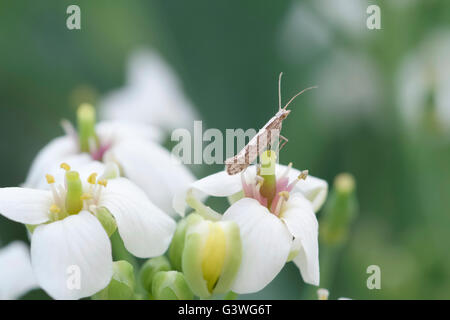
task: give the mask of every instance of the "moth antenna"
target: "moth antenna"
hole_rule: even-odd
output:
[[[283,108],[285,110],[294,99],[303,93],[309,90],[318,88],[318,86],[313,86],[302,90],[292,97],[289,101]]]
[[[281,81],[283,73],[282,71],[279,75],[278,91],[279,101],[279,112],[281,109]]]

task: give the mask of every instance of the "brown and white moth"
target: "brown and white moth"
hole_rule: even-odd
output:
[[[226,159],[225,162],[226,170],[229,175],[233,175],[239,173],[244,170],[263,152],[271,145],[274,140],[278,138],[284,140],[284,143],[281,145],[280,150],[289,140],[280,134],[283,120],[290,114],[291,110],[287,110],[287,108],[294,99],[306,91],[318,87],[310,87],[303,90],[294,95],[282,109],[281,104],[281,80],[283,73],[280,73],[278,86],[279,104],[279,110],[258,132],[249,142],[244,148],[233,157]]]

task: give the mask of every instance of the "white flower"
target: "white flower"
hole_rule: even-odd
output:
[[[379,73],[376,66],[370,58],[366,55],[345,50],[334,50],[333,55],[317,69],[314,82],[321,88],[320,92],[313,92],[316,107],[314,110],[323,122],[334,126],[339,125],[345,128],[350,124],[355,123],[359,123],[359,119],[371,119],[377,110],[377,106],[379,102],[379,94],[381,90],[381,83]]]
[[[450,62],[448,57],[450,56],[450,33],[446,31],[440,31],[431,35],[413,52],[406,58],[399,71],[398,80],[398,102],[401,114],[407,125],[412,129],[416,128],[422,124],[428,119],[433,121],[433,124],[448,132],[450,129]]]
[[[163,254],[169,246],[175,227],[175,222],[149,201],[145,193],[125,178],[113,178],[116,174],[109,167],[105,172],[106,176],[97,177],[106,167],[98,162],[91,162],[78,170],[79,172],[71,170],[67,164],[61,164],[64,170],[64,184],[57,185],[56,180],[51,174],[46,177],[51,190],[41,190],[26,188],[0,188],[0,212],[9,219],[32,226],[33,230],[31,240],[31,259],[34,272],[41,287],[52,297],[58,299],[75,299],[90,296],[102,289],[109,283],[113,272],[111,246],[107,233],[102,225],[106,213],[116,225],[127,250],[139,257],[151,257]],[[74,281],[75,285],[71,286],[69,281]],[[79,274],[79,287],[76,279]]]
[[[234,199],[240,192],[244,197],[231,205],[223,215],[215,218],[234,221],[239,225],[242,242],[242,263],[233,286],[232,290],[238,293],[249,293],[259,291],[274,279],[288,260],[292,259],[299,268],[304,281],[315,285],[319,285],[318,234],[318,224],[315,213],[322,205],[327,195],[327,183],[323,180],[309,176],[289,166],[277,165],[275,171],[276,179],[276,194],[269,208],[267,201],[261,194],[261,177],[257,175],[255,166],[249,167],[244,174],[230,176],[224,171],[206,177],[193,183],[186,192],[178,195],[174,199],[174,206],[179,213],[183,214],[186,207],[186,201],[190,202],[194,199],[210,196],[224,197],[232,195]]]
[[[84,165],[96,160],[107,162],[115,161],[119,166],[122,174],[145,191],[150,200],[170,216],[174,214],[171,204],[173,195],[195,179],[186,167],[181,164],[176,164],[172,157],[171,153],[153,141],[158,138],[159,132],[153,128],[146,125],[117,122],[100,122],[95,127],[95,132],[98,142],[92,141],[88,152],[82,152],[80,146],[79,135],[69,126],[67,135],[55,139],[42,149],[34,160],[24,185],[26,187],[44,189],[48,188],[45,178],[45,174],[57,175],[59,171],[59,163],[66,162],[74,166]]]
[[[0,249],[0,300],[10,300],[19,298],[27,292],[38,287],[37,283],[32,270],[29,251],[28,247],[22,241],[14,241],[5,247]]]
[[[101,102],[101,118],[109,120],[115,120],[139,122],[144,122],[167,130],[171,130],[177,128],[191,126],[193,121],[196,117],[194,110],[190,102],[184,94],[176,74],[164,60],[154,51],[138,51],[132,55],[129,62],[126,86],[107,94]]]

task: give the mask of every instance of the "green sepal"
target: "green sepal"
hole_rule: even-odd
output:
[[[126,261],[121,260],[113,263],[113,275],[111,280],[107,287],[95,294],[91,299],[98,300],[130,300],[135,298],[135,283],[134,270],[132,265]]]
[[[109,211],[109,210],[104,207],[99,207],[101,208],[98,208],[95,215],[102,225],[108,236],[109,237],[117,230],[117,226],[116,221],[112,214]]]

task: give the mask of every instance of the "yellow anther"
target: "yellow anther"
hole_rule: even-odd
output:
[[[282,197],[287,201],[289,198],[289,192],[287,191],[283,191],[278,193],[280,197]]]
[[[51,211],[49,212],[56,214],[60,213],[61,209],[55,204],[52,204],[52,205],[49,210]]]
[[[55,179],[54,176],[50,175],[51,174],[46,174],[46,176],[45,174],[46,180],[48,184],[52,184],[55,183]]]
[[[65,171],[69,171],[71,169],[70,165],[69,165],[66,163],[61,163],[60,168],[64,169]]]
[[[102,187],[106,187],[108,182],[107,181],[106,179],[102,179],[97,182],[98,184],[104,186]]]
[[[92,173],[88,178],[87,180],[89,184],[94,184],[96,183],[97,175],[99,174],[95,173]]]
[[[305,180],[307,177],[309,173],[309,171],[307,170],[303,170],[298,177],[299,180],[303,180],[301,179]]]
[[[83,193],[80,198],[80,200],[84,201],[85,200],[91,200],[93,198],[91,194],[89,193]]]

